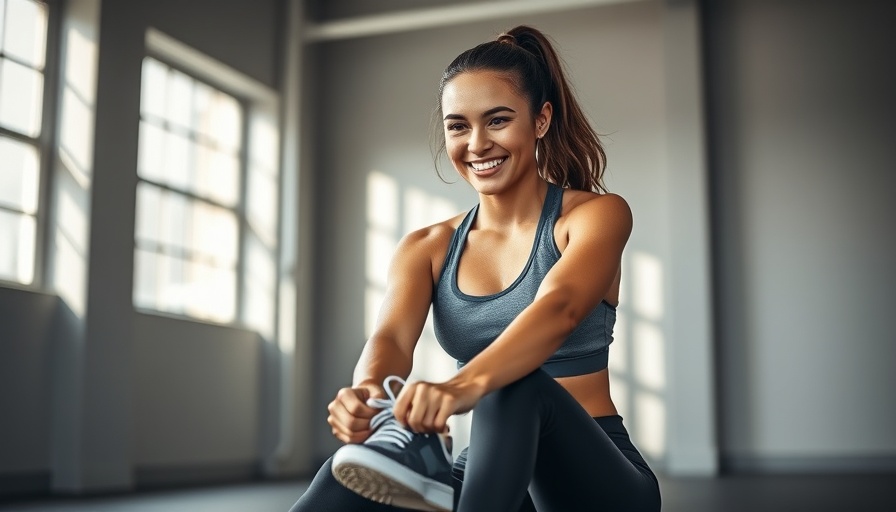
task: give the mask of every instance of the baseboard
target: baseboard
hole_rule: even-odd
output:
[[[0,474],[0,501],[16,498],[32,496],[48,495],[50,492],[50,473],[48,472],[41,472],[21,474]]]
[[[790,457],[753,456],[735,455],[728,455],[721,458],[721,468],[723,473],[804,474],[863,473],[896,473],[896,455],[882,456]]]

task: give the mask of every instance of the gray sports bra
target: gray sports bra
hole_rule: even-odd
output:
[[[495,294],[483,296],[466,295],[457,286],[458,265],[469,232],[478,212],[478,205],[471,209],[454,233],[433,295],[433,317],[435,334],[442,348],[462,366],[495,340],[519,313],[532,303],[545,275],[561,256],[553,237],[554,225],[561,212],[563,189],[553,184],[549,184],[530,256],[521,274],[508,288]],[[616,317],[615,307],[602,300],[567,338],[559,349],[541,367],[552,377],[575,376],[599,371],[607,367],[609,345],[613,339],[613,328]]]

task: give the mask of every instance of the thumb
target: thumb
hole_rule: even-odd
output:
[[[370,390],[365,387],[360,387],[355,389],[358,397],[362,402],[366,403],[367,401],[371,396]]]

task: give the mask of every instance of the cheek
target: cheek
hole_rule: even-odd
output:
[[[450,140],[446,142],[446,154],[451,162],[457,164],[462,163],[463,159],[464,152],[461,144],[454,142],[452,143]]]

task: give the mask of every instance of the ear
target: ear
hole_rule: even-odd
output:
[[[552,118],[553,108],[551,102],[545,102],[540,111],[535,117],[535,126],[537,138],[542,138],[548,131],[550,127]]]

